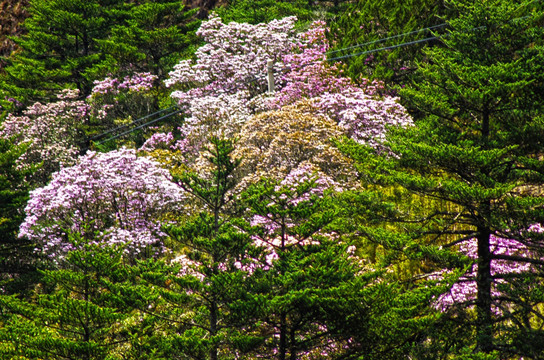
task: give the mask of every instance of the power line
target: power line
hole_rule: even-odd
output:
[[[434,36],[434,37],[427,38],[408,42],[390,46],[371,50],[366,51],[353,54],[346,55],[338,57],[327,59],[327,61],[332,61],[344,59],[356,56],[359,56],[368,54],[376,52],[388,50],[397,48],[405,46],[413,45],[419,43],[435,40],[441,38],[439,37]]]
[[[440,39],[442,37],[436,36],[427,38],[403,43],[386,47],[379,48],[353,54],[346,55],[327,59],[329,61],[339,60],[356,56],[359,56],[376,52],[388,50],[393,49],[400,47],[412,45],[419,43]],[[358,44],[353,46],[328,52],[327,54],[331,54],[333,53],[351,49],[382,42],[392,39],[421,32],[427,30],[435,28],[447,26],[447,23],[441,24],[407,33],[401,34],[386,38],[380,39],[362,44]],[[516,18],[507,22],[510,23],[517,21],[526,19],[531,17],[531,15],[527,15],[527,16]],[[480,26],[464,31],[474,31],[483,29],[486,26]],[[535,0],[536,3],[542,0]],[[448,35],[443,36],[448,38]]]
[[[118,127],[111,129],[99,134],[89,138],[90,141],[98,139],[108,134],[125,128],[140,122],[146,119],[166,111],[170,111],[176,107],[171,107],[164,109],[162,109],[156,112],[135,120],[130,123],[122,125]]]
[[[143,128],[159,121],[165,119],[182,112],[182,110],[177,110],[175,111],[170,113],[153,120],[140,125],[136,127],[109,138],[95,144],[96,145],[100,145],[123,136],[131,133],[139,129]],[[89,147],[86,148],[81,151],[84,153],[88,150],[89,150]],[[160,111],[156,113],[153,114],[155,114],[166,111],[167,109],[163,109],[163,111]],[[147,116],[145,118],[149,118],[151,114]],[[141,121],[143,118],[139,119],[137,119]],[[172,107],[168,109],[170,109],[174,108]]]
[[[370,45],[387,41],[388,40],[394,39],[415,34],[425,31],[447,26],[449,24],[445,23],[442,23],[444,24],[441,24],[413,31],[406,33],[396,35],[385,38],[379,39],[361,44],[358,44],[344,48],[331,51],[326,53],[328,55],[335,53],[360,47],[364,47]]]

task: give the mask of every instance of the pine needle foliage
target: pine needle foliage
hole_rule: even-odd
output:
[[[544,222],[544,202],[540,189],[544,179],[544,164],[542,160],[542,141],[544,133],[542,114],[543,66],[542,30],[543,12],[540,2],[503,1],[472,2],[456,0],[445,2],[459,17],[448,22],[448,33],[441,38],[442,45],[425,50],[426,62],[420,62],[414,82],[400,93],[405,102],[420,115],[414,127],[399,131],[392,129],[387,142],[391,151],[381,162],[365,161],[368,150],[355,150],[351,153],[368,172],[365,178],[377,184],[393,184],[422,199],[428,199],[427,206],[411,208],[399,202],[395,206],[401,212],[394,219],[402,243],[413,243],[417,248],[458,249],[460,244],[467,241],[476,241],[476,300],[461,303],[449,313],[453,326],[463,326],[465,335],[442,342],[444,352],[460,352],[466,347],[483,354],[500,354],[501,358],[511,356],[542,357],[542,348],[534,342],[520,341],[522,337],[540,333],[541,306],[539,300],[526,298],[521,292],[523,279],[530,279],[540,287],[539,275],[542,264],[542,235],[533,226]],[[501,280],[491,269],[499,265],[501,259],[514,264],[532,264],[532,270],[517,280]],[[527,247],[530,251],[513,255],[498,255],[491,244],[494,238],[510,239]],[[442,265],[442,272],[457,266],[426,255],[420,260]],[[405,253],[415,247],[402,245],[400,249]]]
[[[36,275],[33,252],[33,247],[31,243],[17,238],[18,229],[24,218],[24,207],[28,199],[29,189],[25,179],[35,171],[35,167],[20,168],[18,160],[26,152],[28,145],[15,145],[8,139],[0,138],[0,267],[1,271],[0,278],[4,292],[9,293],[24,291],[26,284],[32,283],[32,278]]]
[[[112,246],[99,245],[83,238],[77,234],[70,234],[71,244],[75,249],[59,260],[59,268],[44,270],[42,281],[35,289],[32,297],[26,299],[15,296],[1,295],[0,304],[3,325],[0,331],[0,353],[3,358],[32,359],[125,359],[130,338],[137,337],[140,317],[126,304],[130,303],[118,293],[112,284],[127,282],[129,272],[122,260],[122,249]]]

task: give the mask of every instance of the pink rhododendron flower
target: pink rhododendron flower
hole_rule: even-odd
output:
[[[127,254],[138,256],[152,248],[152,251],[160,251],[163,234],[160,221],[162,215],[175,210],[183,198],[183,194],[178,186],[172,182],[169,172],[161,167],[159,163],[145,157],[138,157],[135,150],[122,149],[106,153],[90,152],[79,160],[75,166],[65,168],[53,174],[53,179],[48,185],[31,192],[29,201],[25,211],[27,216],[20,228],[19,236],[33,240],[41,251],[52,257],[62,257],[65,252],[70,250],[71,246],[66,240],[67,232],[78,232],[91,240],[97,237],[105,242],[125,245]]]

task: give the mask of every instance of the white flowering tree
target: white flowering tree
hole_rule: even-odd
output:
[[[79,91],[66,89],[57,95],[58,101],[45,104],[35,103],[23,112],[21,116],[9,114],[7,118],[0,126],[0,137],[10,139],[17,144],[29,144],[26,152],[19,158],[19,166],[24,167],[41,164],[40,168],[31,176],[27,180],[36,185],[43,185],[49,180],[50,174],[58,170],[62,167],[74,165],[78,156],[83,137],[81,133],[82,124],[86,121],[89,109],[85,102],[77,99]]]

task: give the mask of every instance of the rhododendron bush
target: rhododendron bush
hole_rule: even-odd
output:
[[[388,125],[406,126],[412,123],[405,109],[394,98],[380,95],[384,85],[375,81],[371,83],[363,79],[360,85],[354,84],[351,79],[343,76],[339,65],[327,63],[326,54],[330,46],[326,36],[327,28],[324,22],[316,21],[304,32],[296,35],[294,27],[295,18],[287,18],[267,24],[252,25],[234,23],[224,24],[213,14],[209,20],[203,23],[198,33],[207,43],[196,52],[196,62],[185,60],[179,63],[165,84],[176,89],[171,95],[190,115],[180,129],[183,138],[177,143],[168,145],[194,157],[209,135],[235,137],[252,115],[271,110],[276,110],[305,99],[316,99],[312,112],[329,116],[344,129],[343,135],[351,136],[356,140],[376,146],[382,141]],[[276,92],[263,94],[262,85],[265,81],[268,59],[274,60],[275,82]]]
[[[203,38],[206,44],[198,49],[195,55],[197,60],[194,64],[191,60],[181,61],[170,74],[170,78],[165,82],[167,86],[186,87],[171,94],[183,103],[195,96],[200,95],[218,94],[224,92],[231,94],[240,91],[255,89],[259,84],[250,81],[256,76],[261,76],[263,80],[267,70],[267,60],[272,59],[279,62],[283,55],[289,52],[295,33],[294,26],[296,17],[288,17],[281,20],[274,20],[267,24],[252,25],[245,23],[232,22],[228,24],[223,24],[220,18],[213,13],[207,22],[203,22],[196,34]],[[193,86],[195,89],[186,89]]]
[[[247,177],[244,182],[255,182],[264,176],[281,181],[285,176],[305,162],[313,164],[318,170],[337,181],[349,181],[354,179],[355,172],[349,159],[342,155],[338,149],[334,147],[330,140],[342,136],[343,132],[339,126],[327,116],[318,114],[311,101],[307,100],[278,110],[265,112],[255,116],[243,126],[235,155],[243,159],[242,166],[243,174]]]
[[[537,271],[531,260],[536,254],[523,242],[511,239],[506,239],[492,235],[490,241],[490,249],[493,259],[491,263],[491,276],[493,277],[492,294],[492,298],[501,298],[501,301],[492,304],[494,314],[500,314],[509,307],[504,292],[501,291],[501,287],[508,283],[505,279],[513,279],[516,275],[534,273]],[[457,306],[473,306],[477,296],[476,272],[477,274],[478,264],[474,263],[467,273],[460,277],[448,292],[439,297],[434,306],[442,311],[446,311]],[[459,247],[460,252],[472,259],[477,260],[477,243],[476,239],[470,239],[461,243]],[[533,226],[529,231],[540,233],[542,230],[542,226]],[[523,261],[524,257],[528,261]]]
[[[16,144],[30,143],[26,152],[20,159],[20,166],[43,164],[28,180],[37,185],[43,185],[48,181],[50,174],[64,166],[70,166],[75,164],[82,140],[80,130],[88,114],[88,107],[82,100],[77,100],[78,90],[65,90],[57,95],[58,101],[45,104],[36,103],[25,110],[23,116],[8,115],[7,119],[0,125],[0,137],[13,139]]]
[[[155,252],[162,250],[161,239],[165,236],[161,230],[161,216],[176,209],[183,196],[180,190],[171,180],[170,174],[156,162],[145,157],[137,157],[135,150],[124,149],[103,153],[90,152],[79,160],[75,166],[65,168],[53,174],[53,179],[48,185],[31,192],[29,201],[25,211],[27,216],[20,228],[19,236],[34,240],[40,250],[52,257],[60,257],[72,248],[70,243],[66,241],[68,233],[79,233],[91,239],[97,236],[106,242],[126,245],[127,254],[137,256],[150,248]]]

